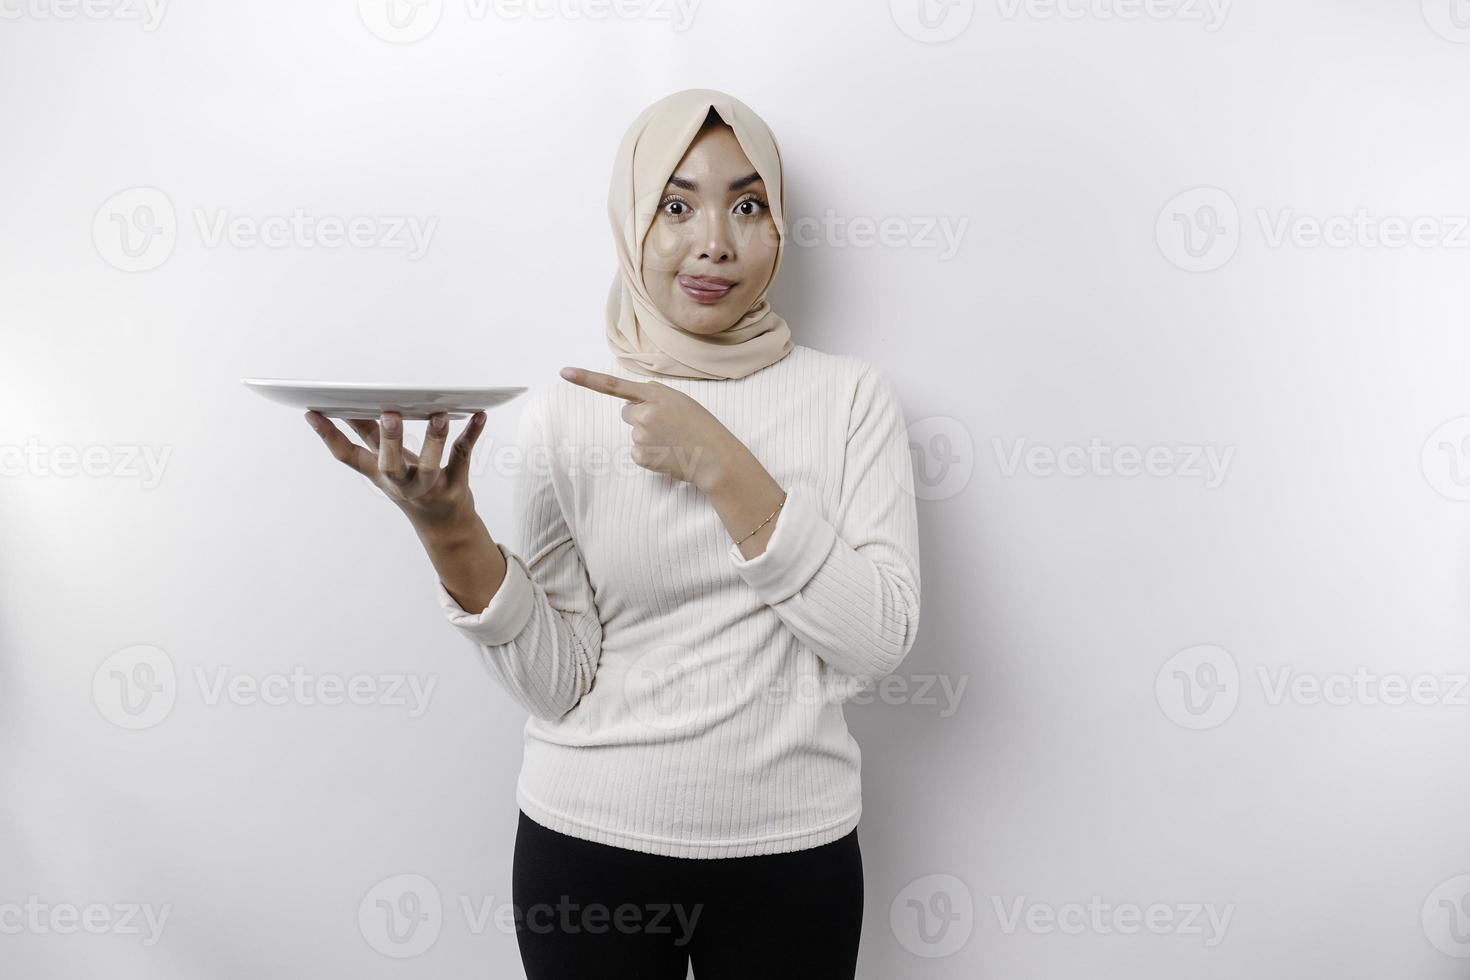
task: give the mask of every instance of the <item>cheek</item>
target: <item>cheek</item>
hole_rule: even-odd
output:
[[[644,262],[645,278],[668,278],[681,266],[678,260],[683,251],[683,237],[677,229],[659,221],[650,230],[644,242]]]
[[[779,239],[774,224],[768,221],[765,225],[754,237],[746,253],[748,265],[751,271],[751,279],[758,280],[757,285],[763,284],[769,279],[776,260]]]
[[[754,264],[771,260],[776,250],[779,239],[775,224],[767,214],[760,222],[748,222],[741,230],[741,243],[747,259]]]

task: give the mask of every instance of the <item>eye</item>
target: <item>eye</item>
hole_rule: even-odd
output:
[[[768,210],[768,202],[753,195],[737,203],[736,208],[737,212],[747,217],[756,215],[762,210]],[[755,210],[743,210],[747,205],[755,206]]]
[[[665,197],[660,203],[660,211],[672,219],[680,219],[686,217],[694,208],[685,198],[672,194]],[[764,210],[768,210],[769,206],[767,201],[755,195],[751,195],[737,203],[734,207],[736,213],[744,217],[754,217]]]
[[[660,204],[660,210],[672,218],[683,218],[691,208],[688,202],[682,198],[676,195],[669,195],[663,199]],[[678,205],[679,210],[675,211],[669,209],[674,205]]]

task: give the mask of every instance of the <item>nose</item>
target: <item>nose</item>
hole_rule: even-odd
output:
[[[734,256],[734,235],[726,216],[710,208],[706,213],[703,244],[700,257],[714,261],[730,261]]]

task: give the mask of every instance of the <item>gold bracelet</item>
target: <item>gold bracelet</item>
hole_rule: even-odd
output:
[[[735,542],[737,546],[755,534],[771,520],[786,502],[786,494],[783,492],[783,500],[774,511],[751,532],[742,538]]]

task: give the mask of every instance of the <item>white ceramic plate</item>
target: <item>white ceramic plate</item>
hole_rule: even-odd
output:
[[[268,399],[302,410],[314,410],[332,419],[378,419],[384,410],[398,411],[404,420],[425,420],[433,413],[444,412],[452,419],[467,418],[476,411],[487,410],[510,401],[528,390],[524,387],[430,387],[415,385],[276,379],[242,378],[244,384]]]

